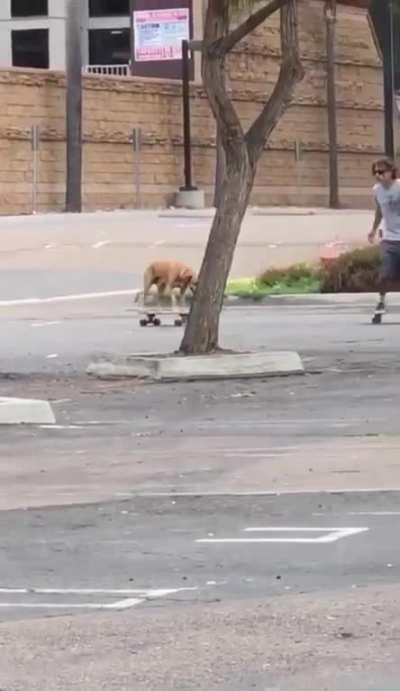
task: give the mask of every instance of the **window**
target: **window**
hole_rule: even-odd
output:
[[[130,59],[130,29],[108,29],[106,30],[89,30],[89,60],[90,64],[106,65],[121,64],[128,64]]]
[[[34,30],[16,30],[12,31],[12,48],[13,66],[28,67],[49,69],[49,38],[47,29],[36,29]]]
[[[11,16],[14,17],[39,16],[48,16],[48,0],[11,0]]]
[[[129,16],[130,12],[130,0],[89,0],[89,13],[91,17],[108,16],[114,15],[115,16]]]

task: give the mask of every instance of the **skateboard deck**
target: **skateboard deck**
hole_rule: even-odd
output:
[[[175,326],[182,326],[187,320],[190,311],[184,310],[151,306],[149,305],[147,308],[143,307],[138,310],[140,317],[139,322],[140,326],[144,327],[148,325],[159,326],[162,324],[162,317],[166,316],[173,317]]]

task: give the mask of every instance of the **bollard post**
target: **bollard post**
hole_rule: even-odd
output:
[[[141,208],[142,204],[141,191],[141,161],[142,139],[142,132],[140,127],[135,127],[133,131],[132,139],[134,156],[134,176],[135,180],[136,200],[136,208]]]
[[[37,210],[38,182],[39,182],[39,161],[40,139],[40,126],[34,125],[31,129],[31,142],[33,155],[32,166],[32,214],[36,214]]]

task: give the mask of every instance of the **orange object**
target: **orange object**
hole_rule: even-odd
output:
[[[322,264],[326,267],[330,265],[342,254],[347,250],[344,243],[337,241],[328,243],[322,247],[320,254],[320,259]]]

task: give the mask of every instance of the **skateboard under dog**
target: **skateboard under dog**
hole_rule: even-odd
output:
[[[171,309],[166,309],[160,308],[156,309],[149,306],[147,309],[143,308],[139,310],[139,314],[144,315],[140,317],[139,322],[140,326],[145,327],[149,325],[159,327],[162,323],[161,317],[164,315],[172,315],[174,318],[174,326],[178,327],[182,326],[186,323],[189,313]]]

